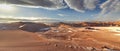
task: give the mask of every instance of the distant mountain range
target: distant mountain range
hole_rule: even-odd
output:
[[[58,19],[35,19],[31,20],[33,19],[28,20],[30,19],[26,19],[12,18],[0,18],[0,22],[2,23],[6,23],[17,22],[34,22],[41,23],[39,22],[44,23],[53,23],[49,25],[58,25],[63,24],[77,27],[86,26],[120,26],[120,21],[107,22],[106,20],[106,22],[104,21],[105,22],[99,21],[95,21],[87,22],[73,21],[57,20]]]
[[[0,18],[0,22],[2,23],[13,22],[64,22],[64,20],[51,19],[36,19],[32,20],[26,19],[21,19],[17,18],[19,19],[13,18]]]

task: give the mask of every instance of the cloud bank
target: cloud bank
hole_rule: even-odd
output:
[[[27,7],[36,8],[42,8],[49,9],[47,8],[54,9],[58,9],[65,8],[66,7],[64,3],[63,4],[63,0],[5,0],[7,1],[3,0],[0,0],[0,4],[1,2],[2,4],[6,2],[6,3],[11,4],[13,4],[17,6]]]
[[[95,9],[97,4],[98,0],[0,0],[0,3],[3,4],[4,3],[13,4],[17,6],[27,7],[34,8],[38,8],[51,9],[61,9],[69,7],[70,8],[80,12],[84,12],[86,9],[91,10]]]

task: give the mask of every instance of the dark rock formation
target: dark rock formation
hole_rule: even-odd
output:
[[[50,27],[44,24],[40,23],[26,23],[24,24],[20,26],[19,25],[19,29],[26,31],[32,32],[36,32],[47,31],[51,28]]]

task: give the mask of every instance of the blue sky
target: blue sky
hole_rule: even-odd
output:
[[[16,2],[14,1],[8,1],[6,0],[6,3],[10,3],[5,5],[7,6],[8,5],[13,5],[9,7],[13,7],[15,9],[13,10],[8,11],[4,9],[1,9],[0,12],[0,16],[2,17],[6,17],[4,18],[10,17],[14,18],[15,17],[16,19],[22,17],[28,18],[28,20],[31,16],[32,17],[40,19],[39,18],[43,19],[41,18],[45,19],[43,18],[48,19],[46,18],[51,19],[63,20],[76,21],[91,21],[96,20],[94,21],[98,20],[97,18],[101,19],[108,18],[110,18],[112,21],[112,17],[113,18],[112,16],[114,16],[114,15],[111,15],[111,17],[109,16],[108,15],[113,13],[115,12],[112,12],[116,10],[114,8],[116,7],[110,7],[110,5],[114,5],[113,4],[112,2],[117,2],[115,3],[119,5],[117,7],[120,8],[120,4],[119,6],[120,0],[111,1],[109,0],[92,0],[90,1],[86,0],[87,2],[83,4],[81,4],[82,0],[75,0],[77,1],[76,4],[78,1],[78,5],[75,5],[75,2],[72,0],[62,0],[65,2],[62,2],[62,4],[65,4],[63,5],[60,5],[61,3],[59,4],[51,7],[49,5],[45,6],[47,5],[44,6],[39,4],[37,5],[38,4],[32,5],[27,5],[25,2],[24,6],[20,1],[16,1],[17,2],[20,4],[13,3]],[[113,20],[117,20],[115,18],[120,19],[118,18],[120,17],[117,17],[120,16],[119,14],[120,12],[120,11],[114,13],[116,14],[118,15],[118,16],[117,15],[116,18],[115,16]],[[57,1],[61,2],[59,1],[61,0],[52,0],[54,1],[50,1],[53,3]],[[39,3],[45,2],[43,1],[38,0]],[[29,0],[27,1],[31,2],[30,1],[34,3],[33,1]],[[109,9],[112,10],[108,12],[110,13],[107,13]],[[105,7],[101,8],[99,7],[103,6]],[[107,22],[109,19],[108,20],[105,19]],[[86,2],[84,0],[82,1]],[[83,5],[86,4],[86,6]],[[3,4],[2,2],[1,5]],[[65,5],[66,5],[67,6],[63,6]],[[107,5],[108,3],[109,5]]]

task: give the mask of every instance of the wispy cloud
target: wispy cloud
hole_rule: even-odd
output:
[[[64,17],[69,15],[63,14],[56,14],[59,16]]]
[[[7,1],[3,0],[0,0],[0,3],[3,4],[4,3],[13,4],[17,6],[27,7],[34,8],[39,8],[52,9],[61,9],[66,7],[66,6],[63,2],[63,0],[5,0]]]
[[[54,18],[42,17],[20,17],[8,16],[0,16],[0,19],[7,19],[20,20],[32,20],[45,19],[54,19]]]
[[[12,4],[16,6],[26,7],[33,8],[41,8],[53,10],[58,9],[63,9],[68,7],[75,10],[80,12],[84,12],[86,9],[91,10],[95,9],[97,4],[98,0],[5,0],[7,1],[3,0],[0,0],[0,1],[1,4],[5,3]]]
[[[42,17],[43,18],[39,17],[20,17],[8,16],[0,16],[0,23],[5,23],[18,22],[22,22],[20,21],[25,22],[23,21],[28,22],[53,22],[60,21],[54,18]]]
[[[97,4],[98,4],[98,1],[100,0],[65,0],[65,1],[70,8],[80,12],[85,12],[86,9],[91,10],[95,9]]]
[[[117,20],[119,20],[120,18],[120,0],[108,0],[105,2],[100,6],[102,10],[99,15],[98,14],[99,19],[107,21],[106,20],[110,21]]]
[[[5,0],[7,1],[3,0],[0,0],[0,4],[7,3],[7,4],[11,4],[17,6],[31,8],[41,8],[53,10],[61,9],[68,8],[72,9],[79,12],[83,12],[82,13],[86,11],[87,10],[93,10],[97,7],[95,6],[98,6],[99,1],[102,1],[100,0]],[[99,6],[102,10],[98,15],[98,16],[100,19],[98,20],[107,20],[105,19],[110,20],[115,20],[120,19],[120,14],[119,16],[120,12],[120,0],[107,0]],[[63,17],[68,16],[64,14],[59,14],[57,15]],[[30,18],[33,19],[35,18]],[[25,17],[24,19],[26,19]]]

